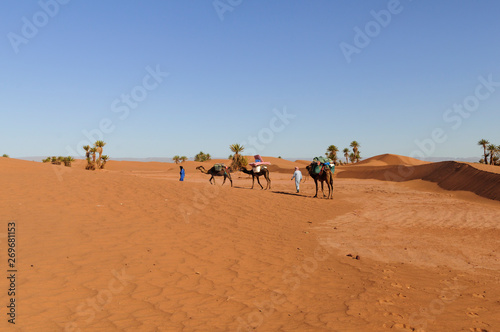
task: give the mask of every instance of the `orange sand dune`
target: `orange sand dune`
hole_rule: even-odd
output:
[[[442,188],[449,190],[455,190],[470,191],[484,197],[496,200],[500,200],[500,174],[497,169],[497,166],[487,166],[482,169],[477,168],[465,163],[450,161],[445,162],[431,163],[417,166],[395,165],[382,167],[369,167],[357,168],[341,167],[337,176],[341,178],[375,179],[393,181],[406,181],[420,179],[437,183]],[[487,168],[488,171],[482,170]],[[497,172],[490,172],[493,170]]]
[[[362,177],[383,177],[384,170],[395,171],[398,166],[364,167],[339,167],[339,176],[334,179],[334,200],[314,199],[315,183],[306,177],[298,195],[290,178],[294,166],[303,164],[271,159],[272,164],[288,174],[271,171],[272,190],[250,189],[251,177],[237,172],[232,174],[233,187],[217,178],[215,186],[208,184],[208,176],[196,170],[197,165],[209,166],[214,163],[186,162],[186,182],[178,182],[178,164],[109,161],[105,170],[86,171],[82,160],[70,168],[0,157],[0,176],[2,183],[0,194],[0,260],[7,271],[7,222],[15,222],[17,243],[16,326],[7,323],[6,311],[8,279],[0,283],[4,308],[0,327],[2,331],[367,331],[493,331],[499,326],[498,303],[500,296],[498,247],[500,206],[498,202],[467,193],[443,190],[433,180],[444,186],[465,182],[472,189],[481,171],[465,164],[435,164],[401,167],[424,179],[401,182],[358,179]]]
[[[403,156],[391,154],[381,154],[383,155],[378,155],[361,161],[351,165],[356,166],[376,166],[397,165],[420,165],[427,164],[430,162],[425,162],[414,158]]]

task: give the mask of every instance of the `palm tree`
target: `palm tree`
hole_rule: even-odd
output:
[[[352,147],[354,155],[356,156],[359,155],[359,150],[357,149],[361,146],[360,145],[357,141],[353,141],[350,143],[350,147]]]
[[[350,152],[348,148],[344,148],[343,150],[344,156],[346,159],[346,164],[348,164],[349,158],[349,154]]]
[[[87,160],[87,164],[85,168],[87,170],[95,170],[95,165],[92,161],[90,157],[87,157],[86,160]]]
[[[71,164],[74,160],[74,158],[70,156],[69,156],[65,158],[64,157],[64,162],[65,166],[70,167],[71,167]]]
[[[3,154],[2,157],[9,158],[9,155],[7,154]]]
[[[244,151],[245,147],[239,144],[233,144],[231,145],[230,146],[230,150],[235,153],[234,154],[233,159],[238,157],[240,152]]]
[[[325,154],[326,156],[334,161],[338,160],[337,159],[337,155],[336,155],[339,150],[338,149],[335,145],[330,145],[327,149],[326,153]]]
[[[493,145],[495,144],[491,144],[487,146],[487,150],[489,151],[490,159],[490,165],[493,165],[494,161],[494,158],[498,150],[497,151],[497,146]],[[486,163],[487,165],[487,162]]]
[[[498,155],[495,155],[493,159],[493,165],[499,165],[499,162],[498,162],[500,158]]]
[[[185,156],[181,156],[180,159],[181,163],[186,161],[189,159]]]
[[[172,158],[176,165],[177,164],[180,162],[180,156],[176,155]]]
[[[355,154],[351,152],[349,155],[349,160],[350,158],[351,163],[354,163],[356,159],[356,155]]]
[[[106,164],[107,160],[109,160],[109,156],[105,155],[103,155],[101,156],[102,164],[100,166],[101,169],[103,169],[105,164]]]
[[[242,156],[240,156],[240,153],[246,148],[242,145],[238,144],[233,144],[229,146],[231,151],[235,153],[232,157],[232,162],[230,168],[233,170],[238,170],[245,164],[247,164],[246,159]]]
[[[90,151],[89,153],[90,147],[89,145],[85,145],[84,147],[83,145],[83,148],[86,152],[86,158],[89,158],[90,156]]]
[[[99,140],[95,142],[94,145],[96,149],[96,151],[99,155],[99,159],[97,160],[100,160],[102,155],[103,149],[103,148],[106,144],[106,143],[100,140]]]
[[[487,146],[489,143],[489,141],[484,139],[481,139],[477,144],[483,147],[484,153],[484,160],[485,164],[488,164],[488,155],[486,151],[487,151]]]
[[[359,162],[360,159],[362,159],[359,154],[359,153],[360,152],[356,153],[355,157],[356,161],[356,163]]]
[[[89,152],[92,153],[92,162],[95,163],[96,161],[96,156],[97,148],[95,147],[92,148],[91,149],[90,147]]]

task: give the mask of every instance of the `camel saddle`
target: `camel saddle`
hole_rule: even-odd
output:
[[[332,175],[335,169],[335,165],[331,159],[322,156],[318,157],[314,157],[312,165],[314,174],[318,174],[321,175],[324,171],[327,166],[332,172]]]
[[[214,167],[215,171],[217,171],[218,172],[226,169],[226,166],[223,164],[217,163],[219,164],[215,164]]]

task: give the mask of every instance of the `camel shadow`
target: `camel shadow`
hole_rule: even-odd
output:
[[[244,189],[248,190],[263,191],[271,191],[267,189],[268,190],[264,189],[258,188],[245,187],[237,186],[233,186],[233,188]]]
[[[273,193],[282,195],[297,196],[297,197],[310,198],[310,196],[305,195],[298,193],[289,192],[279,191],[272,191]]]
[[[252,188],[237,186],[233,186],[233,188],[241,189],[252,190]]]

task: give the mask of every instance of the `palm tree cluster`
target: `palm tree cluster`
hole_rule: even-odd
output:
[[[189,159],[185,156],[182,156],[176,155],[172,158],[173,160],[177,165],[180,161],[180,163],[184,162]]]
[[[327,149],[326,153],[325,154],[328,158],[332,160],[335,164],[338,164],[337,152],[339,151],[337,146],[333,145],[330,145]]]
[[[71,164],[74,160],[74,158],[70,156],[66,157],[58,156],[60,157],[51,156],[53,157],[47,157],[47,158],[42,160],[43,163],[50,163],[55,165],[59,165],[63,164],[68,167],[71,167]]]
[[[238,170],[242,167],[248,166],[248,162],[244,156],[240,155],[241,152],[245,149],[243,145],[237,144],[233,144],[229,146],[230,150],[234,153],[234,155],[230,155],[230,159],[232,159],[232,164],[231,162],[230,169],[233,171]]]
[[[496,145],[492,144],[487,140],[485,139],[481,139],[477,144],[483,148],[483,155],[484,157],[478,162],[485,164],[496,165],[500,166],[500,145]]]
[[[207,161],[211,160],[211,158],[210,154],[206,154],[201,151],[196,155],[195,156],[194,161],[201,162]]]
[[[88,145],[83,146],[83,148],[86,152],[86,158],[87,162],[86,169],[89,170],[103,169],[106,163],[109,158],[110,157],[106,155],[102,155],[103,149],[106,143],[100,140],[95,142],[93,148]],[[96,159],[96,153],[100,156]]]
[[[346,164],[350,163],[358,162],[362,159],[360,155],[359,149],[360,145],[357,141],[353,141],[349,144],[352,149],[352,153],[348,148],[344,148],[342,152],[345,159],[345,165]],[[334,145],[330,145],[327,149],[325,155],[334,161],[336,165],[343,165],[344,163],[341,159],[338,158],[337,153],[340,150]]]

